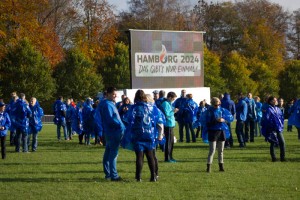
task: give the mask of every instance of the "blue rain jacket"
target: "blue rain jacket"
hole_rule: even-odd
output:
[[[60,122],[65,122],[66,113],[67,109],[65,103],[60,100],[56,100],[54,104],[53,105],[54,116],[54,120],[53,120],[55,124],[62,123]]]
[[[245,100],[247,104],[248,108],[247,113],[247,119],[254,120],[256,120],[256,105],[254,99],[245,98]]]
[[[181,97],[176,99],[173,104],[174,107],[179,109],[179,111],[175,113],[175,115],[176,121],[181,122],[183,123],[184,121],[184,107],[186,103],[187,99],[187,98],[181,96]]]
[[[0,136],[2,137],[7,135],[7,132],[9,128],[11,125],[11,123],[9,115],[7,112],[4,112],[0,113],[0,127],[4,127],[5,128],[4,130],[0,130]]]
[[[126,113],[125,120],[127,125],[125,133],[121,143],[122,147],[126,149],[138,151],[148,150],[155,149],[158,141],[157,140],[158,135],[157,124],[164,124],[164,116],[160,110],[158,109],[156,105],[144,102],[138,102],[131,106],[130,110]]]
[[[183,117],[185,123],[191,123],[195,122],[197,118],[197,114],[198,106],[196,102],[191,99],[187,99],[185,102],[184,106]]]
[[[208,131],[211,130],[221,130],[225,132],[225,137],[228,138],[230,137],[230,131],[228,126],[227,123],[231,123],[233,120],[234,119],[231,113],[226,109],[221,107],[215,108],[211,106],[203,113],[203,114],[201,117],[201,123],[203,127],[202,138],[203,138],[203,142],[208,143]],[[217,122],[218,117],[219,118],[221,118],[225,119],[225,122]]]
[[[236,112],[236,109],[234,101],[232,101],[229,94],[227,93],[225,93],[224,96],[221,101],[221,107],[226,109],[234,116]]]
[[[298,99],[293,105],[290,110],[291,115],[288,120],[288,124],[291,125],[293,125],[297,127],[298,128],[300,128],[300,99]]]
[[[239,100],[236,106],[236,119],[240,121],[246,121],[247,117],[248,107],[246,102],[246,98],[242,98],[244,99],[239,99]]]
[[[94,131],[94,121],[93,110],[92,103],[89,99],[84,103],[82,111],[82,123],[83,131],[87,133],[93,133]]]
[[[15,132],[16,128],[15,125],[15,121],[16,115],[15,117],[16,102],[12,100],[9,102],[10,103],[6,105],[6,110],[5,110],[9,115],[11,121],[11,125],[9,129],[10,131]]]
[[[256,118],[257,122],[260,122],[262,117],[262,103],[260,102],[256,102],[256,110],[257,120]]]
[[[121,119],[117,109],[113,101],[111,101],[107,99],[106,99],[102,101],[101,101],[98,106],[99,106],[99,111],[101,116],[102,122],[103,131],[106,137],[108,137],[109,140],[114,139],[117,137],[122,137],[123,133],[124,135],[125,127]]]
[[[94,124],[94,129],[95,135],[96,135],[100,137],[102,137],[103,133],[102,121],[100,113],[98,109],[100,107],[97,107],[97,108],[93,110]]]
[[[279,107],[269,105],[263,117],[261,124],[262,128],[261,131],[263,136],[268,140],[271,134],[276,133],[282,132],[284,127],[284,119],[282,111],[278,108]]]
[[[35,106],[29,105],[29,107],[32,113],[31,117],[29,119],[29,134],[33,133],[37,133],[41,131],[42,129],[42,118],[44,115],[43,109],[40,106],[39,102],[37,100]]]
[[[16,108],[13,112],[13,116],[15,116],[14,123],[15,128],[18,129],[19,129],[23,132],[27,133],[28,135],[29,123],[29,117],[31,117],[32,113],[28,105],[25,100],[19,99],[16,102]]]
[[[82,120],[82,110],[81,103],[78,103],[76,106],[75,111],[73,113],[72,118],[72,122],[71,127],[72,125],[72,131],[74,131],[78,134],[80,135],[81,134],[83,129],[82,124],[83,123]]]
[[[204,107],[199,106],[197,110],[196,119],[196,120],[193,124],[193,128],[197,128],[197,127],[201,126],[201,117],[203,114],[208,108],[204,106]]]

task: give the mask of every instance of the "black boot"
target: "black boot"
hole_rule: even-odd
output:
[[[219,163],[219,171],[224,172],[225,171],[224,168],[223,163]]]
[[[207,164],[207,171],[206,169],[207,173],[209,173],[211,172],[211,164]]]

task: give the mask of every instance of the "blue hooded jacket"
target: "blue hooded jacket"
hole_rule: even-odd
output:
[[[157,142],[158,132],[157,128],[157,124],[164,124],[164,116],[160,110],[159,110],[155,104],[148,103],[144,102],[138,102],[131,106],[130,110],[126,113],[125,120],[127,125],[125,133],[121,143],[122,147],[126,149],[139,151],[142,150],[140,146],[141,145],[148,150],[155,149]]]
[[[102,122],[103,131],[106,137],[108,137],[107,139],[121,136],[124,134],[125,128],[125,127],[121,119],[117,109],[113,101],[106,99],[102,101],[101,101],[98,106],[100,108],[96,108],[99,110],[101,116]]]
[[[0,130],[0,136],[2,137],[7,135],[7,132],[9,128],[11,125],[10,117],[9,116],[7,112],[3,112],[1,113],[0,114],[0,127],[4,127],[4,130]]]
[[[83,121],[82,120],[82,108],[83,106],[81,102],[78,102],[72,116],[72,131],[74,131],[78,134],[80,135],[81,134],[83,129],[82,126]]]
[[[244,123],[247,119],[247,117],[248,107],[245,99],[247,98],[240,98],[237,105],[236,106],[236,119],[240,121],[244,121]]]
[[[44,115],[43,109],[40,106],[39,102],[37,100],[36,103],[34,106],[30,105],[29,106],[32,113],[31,117],[29,119],[29,126],[30,124],[29,134],[33,133],[37,133],[41,131],[43,125],[42,124],[42,118]]]
[[[225,93],[224,92],[224,96],[221,101],[221,107],[226,109],[234,116],[236,114],[236,110],[234,101],[231,100],[230,95],[231,94]]]
[[[208,131],[211,130],[221,130],[225,132],[226,139],[230,137],[230,132],[227,123],[231,123],[233,120],[234,119],[231,113],[226,109],[221,107],[215,108],[212,106],[210,106],[203,114],[201,117],[201,123],[203,127],[202,137],[204,142],[207,143],[208,141]],[[217,120],[218,118],[222,118],[225,119],[226,122],[218,122]]]
[[[195,122],[197,118],[197,114],[198,106],[196,102],[191,99],[187,98],[186,102],[185,102],[183,114],[184,122],[187,123],[191,123]]]
[[[94,121],[93,110],[94,110],[92,106],[92,101],[89,99],[87,99],[84,104],[83,106],[82,113],[82,121],[83,131],[87,133],[93,133],[94,131]]]
[[[290,110],[291,115],[288,120],[288,125],[293,125],[297,127],[298,128],[300,128],[300,99],[298,99],[293,105]]]
[[[174,107],[179,109],[179,111],[175,113],[175,115],[176,121],[181,122],[183,123],[184,121],[184,115],[183,117],[184,111],[184,106],[187,100],[187,98],[180,96],[182,97],[177,98],[174,102],[173,105]]]
[[[12,113],[15,118],[14,125],[16,129],[19,129],[24,132],[28,134],[29,122],[29,117],[31,117],[32,113],[28,105],[25,100],[19,99],[16,102],[16,108]]]
[[[55,124],[63,122],[65,122],[66,113],[67,109],[65,103],[60,100],[56,100],[54,104],[53,103],[54,118],[54,122]]]

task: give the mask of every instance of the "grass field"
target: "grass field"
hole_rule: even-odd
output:
[[[7,146],[7,160],[0,160],[0,200],[15,199],[124,199],[286,199],[300,199],[300,142],[297,138],[296,129],[292,133],[284,132],[286,143],[286,154],[287,162],[272,162],[269,153],[269,144],[264,141],[263,137],[255,137],[255,143],[249,143],[245,149],[234,147],[230,149],[225,149],[224,156],[225,173],[219,172],[216,153],[211,173],[206,173],[206,162],[208,151],[208,146],[199,140],[195,143],[175,143],[174,156],[178,163],[163,163],[163,153],[158,151],[160,179],[157,183],[149,182],[150,176],[149,169],[145,160],[141,183],[135,181],[135,153],[127,150],[120,149],[118,161],[118,170],[124,181],[120,182],[105,181],[101,162],[105,147],[93,145],[89,146],[79,145],[77,135],[73,141],[57,142],[55,125],[44,125],[43,129],[39,136],[39,146],[37,152],[29,153],[15,153],[13,147]],[[277,147],[276,152],[279,158],[279,151]],[[178,134],[178,129],[174,132]],[[236,143],[236,134],[234,138]]]

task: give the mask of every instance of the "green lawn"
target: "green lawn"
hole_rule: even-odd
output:
[[[255,137],[255,143],[249,143],[245,149],[234,147],[230,149],[225,149],[224,156],[225,173],[219,172],[216,153],[211,174],[206,173],[206,160],[208,152],[208,146],[199,140],[195,143],[175,143],[174,156],[179,163],[163,163],[163,152],[158,151],[160,179],[155,183],[149,182],[150,175],[146,160],[144,166],[141,183],[135,181],[135,154],[129,150],[120,149],[118,161],[118,170],[124,181],[120,182],[105,181],[101,162],[104,150],[103,146],[89,146],[79,145],[77,135],[73,141],[57,142],[55,125],[45,125],[39,136],[39,144],[38,151],[33,153],[15,153],[13,147],[7,146],[7,160],[0,160],[0,200],[13,199],[121,199],[286,199],[300,199],[300,142],[297,138],[296,129],[292,133],[284,132],[286,143],[286,154],[287,162],[272,162],[269,153],[269,144],[264,141],[263,137]],[[276,152],[279,158],[279,151],[277,147]],[[178,135],[178,129],[174,130]],[[234,138],[236,143],[236,134]]]

